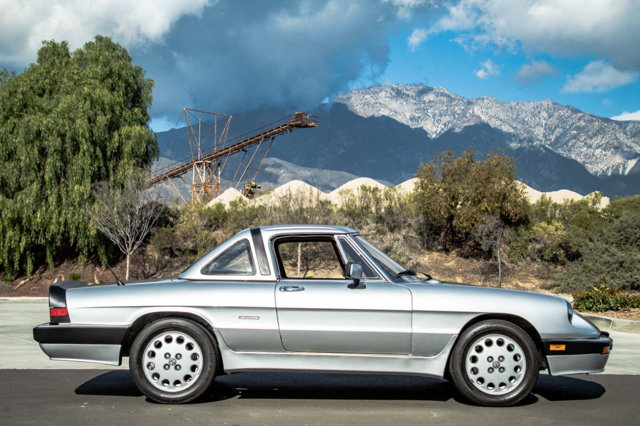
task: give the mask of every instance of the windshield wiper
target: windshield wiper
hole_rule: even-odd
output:
[[[425,276],[426,278],[425,280],[427,281],[432,279],[432,277],[430,274],[423,272],[418,272],[414,271],[414,270],[407,269],[397,273],[394,277],[394,278],[398,278],[401,276],[406,275],[413,276],[417,276],[417,273],[419,273]]]
[[[408,269],[407,269],[398,273],[393,277],[396,278],[397,278],[404,275],[408,275],[413,276],[417,275],[415,271]]]
[[[425,276],[426,277],[425,280],[428,281],[434,278],[429,274],[421,271],[419,271],[417,272]]]

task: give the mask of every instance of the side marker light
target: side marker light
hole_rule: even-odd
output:
[[[549,350],[552,351],[565,351],[566,349],[566,345],[564,344],[552,344],[549,346]]]

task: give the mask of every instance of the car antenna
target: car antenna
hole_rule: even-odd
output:
[[[114,277],[118,286],[123,286],[126,284],[120,280],[112,269],[109,265],[105,263],[105,264]]]

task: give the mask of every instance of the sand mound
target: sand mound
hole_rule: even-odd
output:
[[[543,193],[552,200],[557,203],[562,203],[568,201],[578,201],[584,198],[581,194],[576,193],[576,192],[564,189]]]
[[[608,206],[610,202],[610,198],[608,197],[602,196],[601,201],[600,199],[599,207],[602,209]],[[588,194],[587,197],[588,197],[592,194]]]
[[[364,177],[365,178],[357,178],[347,182],[328,194],[328,199],[334,203],[334,204],[341,205],[345,197],[345,193],[352,193],[357,196],[361,187],[366,186],[374,188],[387,189],[387,187],[373,179]]]
[[[291,198],[297,203],[301,202],[307,205],[312,204],[318,200],[328,200],[335,204],[340,206],[349,194],[357,195],[363,185],[384,190],[386,186],[370,178],[357,178],[347,182],[328,194],[311,185],[299,180],[292,180],[276,188],[272,192],[258,197],[253,202],[260,205],[273,205],[282,202],[282,198],[287,197]],[[573,191],[564,189],[550,192],[542,192],[532,188],[521,182],[526,196],[530,203],[535,203],[544,195],[557,203],[563,203],[569,201],[578,201],[585,197]],[[232,200],[240,199],[248,200],[239,191],[233,188],[229,188],[218,197],[209,202],[209,207],[215,203],[223,203],[227,208]],[[404,193],[414,192],[417,178],[413,178],[394,186],[398,191]],[[611,200],[607,197],[602,197],[599,208],[605,208]]]
[[[517,182],[523,187],[525,195],[529,201],[530,203],[534,203],[538,201],[541,197],[543,193],[530,187],[524,183],[520,182]]]
[[[237,199],[242,199],[247,200],[247,198],[242,195],[239,191],[234,188],[230,188],[226,190],[219,196],[210,201],[207,205],[211,206],[216,203],[221,203],[228,207],[231,202]]]
[[[530,187],[524,183],[520,182],[524,188],[525,194],[531,204],[536,202],[544,195],[556,203],[562,204],[562,203],[570,201],[578,201],[583,199],[586,197],[573,191],[564,189],[547,192],[541,192]],[[609,204],[610,200],[609,198],[603,196],[599,204],[600,209],[604,208]],[[591,196],[590,193],[587,197]]]
[[[262,205],[272,205],[281,202],[282,198],[287,197],[292,197],[297,201],[301,201],[305,204],[314,202],[317,200],[325,200],[328,198],[326,193],[323,192],[311,185],[299,180],[293,180],[282,185],[276,188],[270,193],[259,197],[255,199],[255,203]]]
[[[399,191],[403,193],[413,193],[415,189],[415,187],[418,181],[418,178],[411,178],[395,186],[395,188]]]
[[[302,181],[298,180],[292,180],[274,189],[273,194],[278,196],[282,196],[290,194],[303,193],[309,193],[321,196],[326,194],[315,187]]]

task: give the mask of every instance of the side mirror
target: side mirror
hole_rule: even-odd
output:
[[[363,269],[360,264],[356,264],[349,262],[347,265],[347,278],[353,280],[353,283],[348,284],[348,288],[353,289],[363,289],[367,286],[363,283],[361,283],[363,274]]]

